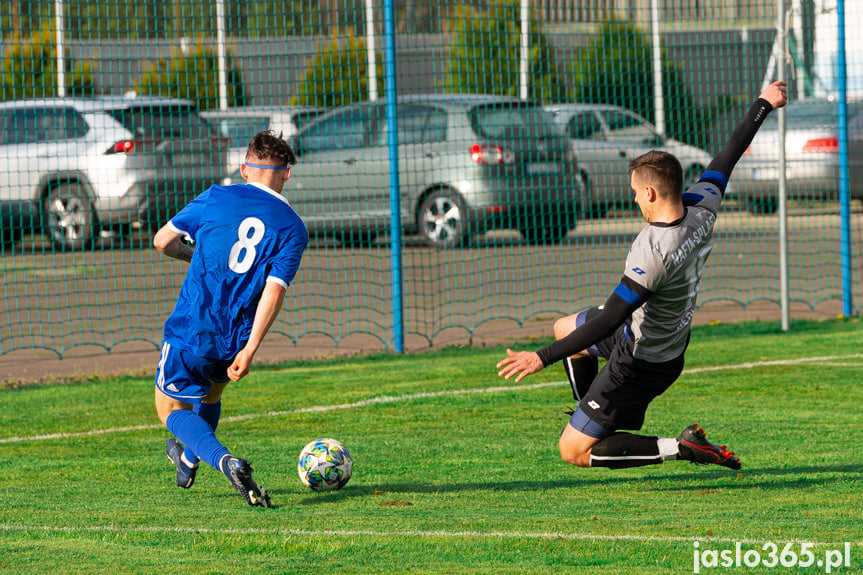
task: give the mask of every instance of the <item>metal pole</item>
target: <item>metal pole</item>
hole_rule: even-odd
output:
[[[226,59],[226,21],[224,0],[217,0],[217,61],[219,104],[219,108],[224,110],[228,108],[227,82]]]
[[[64,40],[64,21],[63,0],[56,0],[55,5],[56,46],[57,85],[57,97],[65,97],[65,57],[64,53],[65,49]]]
[[[790,325],[788,270],[787,206],[786,149],[786,125],[785,110],[781,108],[778,112],[779,156],[778,177],[779,247],[781,327],[783,331],[789,331]],[[775,48],[775,59],[777,67],[777,79],[785,81],[786,71],[786,18],[784,0],[777,0],[777,40],[774,44]]]
[[[661,137],[665,135],[664,97],[662,78],[661,49],[661,37],[660,32],[658,0],[651,0],[652,40],[653,71],[655,106],[655,126],[658,133]]]
[[[391,220],[390,227],[392,260],[393,330],[393,344],[395,352],[400,353],[404,351],[402,264],[401,210],[398,153],[397,107],[394,0],[385,0],[384,5],[385,68],[386,114],[388,125],[388,138],[390,174],[390,200]]]
[[[520,9],[520,23],[521,27],[520,32],[520,86],[519,97],[526,100],[529,96],[529,70],[530,64],[529,41],[530,28],[529,11],[529,0],[521,0]]]
[[[366,31],[367,61],[368,95],[369,102],[373,102],[378,99],[377,84],[376,61],[375,35],[374,30],[374,19],[373,0],[365,0]]]
[[[805,58],[806,49],[804,44],[803,19],[802,0],[792,0],[792,24],[794,41],[797,48],[797,57],[794,74],[797,80],[796,85],[798,97],[803,98],[806,94],[806,86],[807,74]]]
[[[843,314],[849,317],[853,312],[851,230],[850,221],[851,217],[850,204],[849,159],[847,120],[847,80],[845,12],[845,0],[837,0],[837,30],[838,41],[837,64],[838,110],[839,186],[841,225],[840,233],[841,237],[841,263],[843,303]]]

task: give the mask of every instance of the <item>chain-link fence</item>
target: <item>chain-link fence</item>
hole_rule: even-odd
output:
[[[859,277],[863,157],[863,46],[852,34],[839,51],[836,3],[823,0],[791,0],[782,19],[774,2],[591,0],[396,1],[328,0],[214,2],[199,0],[11,0],[0,3],[0,245],[0,354],[32,346],[62,353],[81,344],[111,347],[134,339],[160,344],[162,324],[172,309],[186,267],[158,255],[150,244],[153,231],[209,184],[235,182],[250,134],[269,127],[291,137],[300,159],[284,192],[314,236],[274,331],[296,341],[308,334],[327,334],[336,344],[351,334],[369,334],[391,349],[401,333],[430,342],[452,327],[471,333],[487,321],[506,318],[521,324],[540,315],[563,314],[603,302],[620,277],[627,248],[642,223],[628,187],[628,160],[651,148],[665,148],[679,156],[689,182],[698,177],[761,87],[785,65],[793,102],[785,111],[789,298],[811,307],[828,300],[860,301],[860,288],[842,291],[849,275]],[[737,167],[722,214],[699,301],[729,300],[740,304],[780,300],[780,224],[778,128],[774,115]],[[394,62],[398,106],[388,115],[387,62]],[[847,23],[863,19],[863,0],[843,3]],[[387,52],[386,8],[394,13],[392,50]],[[399,205],[401,227],[393,243],[392,206]],[[843,211],[840,190],[852,198]],[[398,156],[397,181],[390,165]]]

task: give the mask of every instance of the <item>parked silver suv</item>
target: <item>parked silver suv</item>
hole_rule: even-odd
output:
[[[3,229],[1,240],[7,244],[17,240],[21,232],[42,230],[58,248],[70,250],[87,249],[103,231],[112,231],[136,224],[152,228],[158,227],[197,194],[226,176],[227,141],[212,130],[190,101],[155,97],[116,97],[61,98],[0,102],[0,213]]]

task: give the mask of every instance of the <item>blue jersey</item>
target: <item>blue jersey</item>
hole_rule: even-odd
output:
[[[257,184],[225,186],[214,185],[191,202],[169,221],[170,228],[195,243],[195,250],[173,312],[165,323],[164,340],[195,355],[215,359],[232,359],[248,340],[260,297],[267,281],[276,281],[287,288],[298,270],[309,237],[304,223],[283,197],[265,186]]]

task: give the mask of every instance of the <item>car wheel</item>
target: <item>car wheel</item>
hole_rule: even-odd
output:
[[[440,249],[459,247],[466,244],[468,240],[467,225],[466,217],[467,213],[462,200],[458,195],[448,190],[438,190],[431,193],[421,204],[419,215],[419,226],[421,234],[428,245]]]
[[[44,201],[44,229],[58,248],[65,250],[78,250],[87,249],[92,243],[95,231],[95,217],[90,199],[82,185],[74,183],[68,183],[52,187]]]

